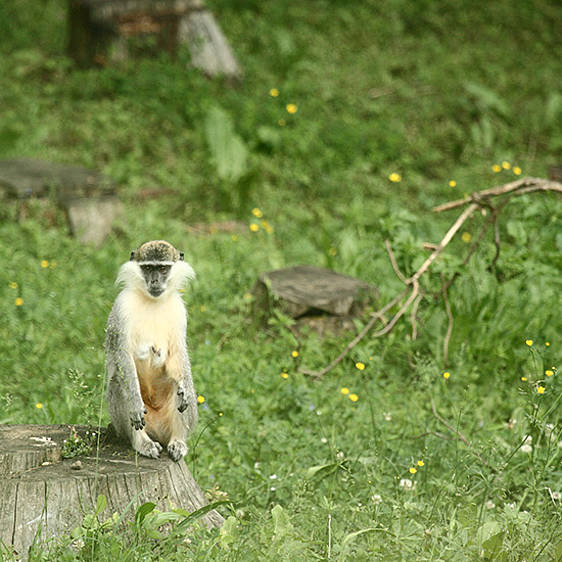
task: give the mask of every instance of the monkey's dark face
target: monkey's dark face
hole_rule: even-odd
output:
[[[140,265],[141,271],[145,281],[147,290],[151,296],[156,298],[163,294],[166,289],[171,268],[171,265],[163,263],[145,263]]]

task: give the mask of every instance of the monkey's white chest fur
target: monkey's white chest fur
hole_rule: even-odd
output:
[[[122,291],[120,304],[125,313],[126,323],[125,332],[127,336],[129,347],[137,361],[146,361],[156,368],[163,366],[168,356],[176,351],[179,344],[178,337],[185,333],[186,317],[184,304],[179,295],[171,295],[164,300],[149,300],[135,291]]]

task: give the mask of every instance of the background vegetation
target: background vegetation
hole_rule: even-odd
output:
[[[302,263],[324,266],[376,283],[384,301],[400,288],[382,243],[388,236],[404,272],[412,272],[424,257],[423,242],[438,242],[453,216],[432,216],[430,206],[525,175],[544,176],[549,165],[561,163],[562,107],[559,12],[551,1],[446,2],[387,0],[377,2],[209,0],[245,71],[244,81],[234,88],[190,69],[188,52],[93,70],[76,70],[65,56],[65,1],[13,2],[0,4],[0,157],[34,157],[95,167],[118,180],[127,218],[100,250],[87,247],[68,237],[64,219],[52,204],[31,203],[19,222],[15,203],[2,203],[1,224],[0,423],[105,423],[103,353],[104,325],[117,289],[112,286],[118,267],[142,241],[164,237],[182,249],[199,276],[185,295],[190,314],[189,337],[197,390],[205,399],[187,461],[199,484],[219,500],[226,494],[235,503],[222,530],[157,540],[146,528],[90,528],[71,549],[71,537],[34,554],[34,559],[73,560],[199,559],[222,560],[348,559],[359,560],[553,560],[562,557],[560,375],[556,372],[560,342],[561,203],[553,194],[521,197],[507,207],[501,226],[502,252],[496,272],[487,269],[495,247],[488,240],[449,291],[455,322],[446,379],[441,348],[447,320],[441,301],[426,295],[420,307],[420,336],[413,342],[406,322],[382,340],[365,339],[348,359],[318,383],[298,373],[298,367],[321,368],[343,348],[345,337],[319,338],[311,333],[297,341],[279,315],[265,329],[251,317],[251,288],[261,271]],[[191,224],[235,218],[245,222],[244,232],[198,235],[188,231]],[[459,236],[438,266],[439,272],[457,271],[467,246]],[[431,414],[432,400],[442,416],[471,440],[472,451]],[[232,150],[222,154],[216,137],[223,134]],[[145,193],[160,186],[172,191],[155,198]],[[425,288],[439,289],[439,276],[432,275]],[[481,218],[466,227],[466,241]]]

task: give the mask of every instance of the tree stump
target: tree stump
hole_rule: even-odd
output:
[[[97,428],[66,425],[2,425],[0,429],[0,495],[2,506],[0,513],[0,541],[23,557],[35,540],[43,540],[68,533],[81,524],[84,514],[95,510],[98,494],[106,495],[109,513],[122,513],[133,498],[137,506],[148,501],[156,503],[158,509],[167,510],[171,505],[192,512],[208,503],[184,462],[174,462],[165,455],[160,459],[150,459],[136,455],[129,445],[117,442],[105,428],[101,428],[99,455],[96,455],[97,437],[91,438],[91,432],[96,432]],[[69,459],[62,459],[63,442],[75,434],[84,441],[91,440],[93,447],[90,453]],[[223,517],[213,509],[199,519],[207,528],[222,526]],[[130,517],[134,517],[136,505],[129,512]]]
[[[115,187],[112,181],[96,171],[81,167],[30,159],[0,160],[0,187],[7,198],[16,199],[22,203],[28,198],[45,198],[52,197],[65,212],[71,233],[85,243],[92,243],[99,246],[112,229],[113,222],[117,219],[122,211],[122,207],[115,193]]]
[[[205,8],[204,0],[70,0],[69,13],[69,53],[80,66],[88,66],[94,63],[103,64],[108,60],[124,60],[129,58],[136,41],[137,47],[144,42],[145,47],[140,47],[140,51],[150,52],[149,43],[156,45],[156,51],[164,50],[172,54],[176,52],[179,45],[186,44],[190,52],[192,65],[211,77],[222,75],[237,80],[242,74],[240,67],[226,39],[212,13]]]
[[[377,298],[377,290],[375,286],[364,281],[323,268],[302,265],[268,272],[260,274],[254,290],[256,305],[270,315],[275,305],[286,315],[297,320],[298,325],[306,325],[320,333],[342,329],[353,329],[354,325],[352,319],[363,311],[367,304]]]

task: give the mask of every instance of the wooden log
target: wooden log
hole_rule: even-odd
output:
[[[122,206],[116,195],[116,187],[109,178],[93,170],[83,167],[30,159],[0,160],[0,191],[8,198],[22,200],[33,197],[42,198],[51,197],[63,210],[67,217],[71,233],[83,242],[99,246],[111,231],[113,224],[122,213]]]
[[[68,44],[69,55],[81,66],[85,66],[129,59],[129,39],[155,38],[159,50],[165,50],[172,54],[176,52],[179,45],[186,44],[190,52],[192,65],[211,77],[223,75],[232,80],[240,78],[242,74],[241,69],[221,29],[211,12],[206,9],[203,0],[70,0],[68,16],[69,39]]]
[[[2,503],[0,514],[0,540],[19,557],[25,557],[33,542],[67,534],[80,525],[85,514],[94,511],[98,495],[105,494],[109,513],[122,513],[133,499],[133,508],[127,513],[133,518],[137,506],[148,501],[156,503],[158,509],[167,510],[172,506],[192,512],[208,504],[203,493],[193,478],[184,461],[174,462],[165,455],[160,459],[150,459],[136,455],[128,444],[117,442],[104,427],[100,432],[99,448],[96,428],[83,426],[59,425],[2,425],[0,429],[0,496]],[[74,439],[75,434],[82,443],[91,443],[92,450],[74,458],[63,458],[64,440]],[[222,526],[223,517],[213,509],[198,520],[208,528]]]

